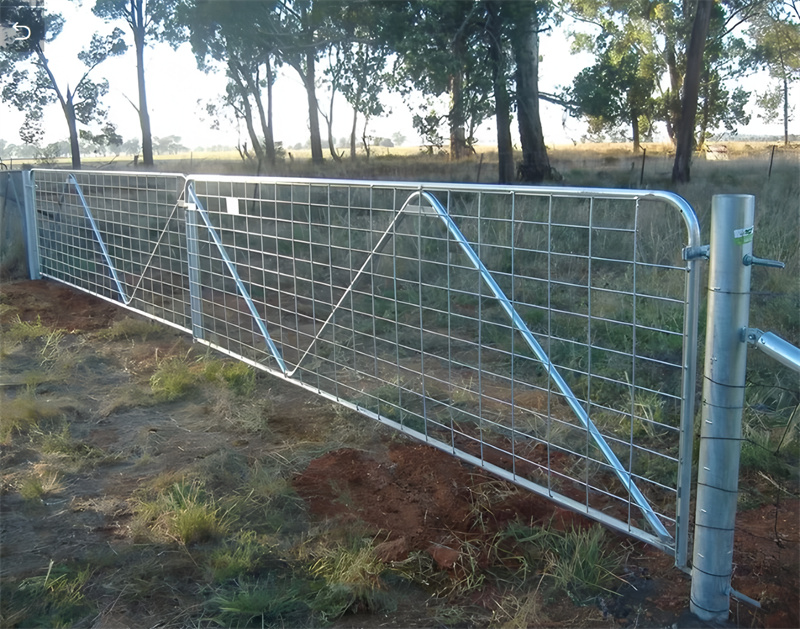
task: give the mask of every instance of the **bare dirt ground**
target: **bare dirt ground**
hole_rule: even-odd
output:
[[[190,340],[172,330],[144,342],[109,341],[98,333],[132,314],[119,307],[50,281],[8,283],[2,286],[0,322],[5,328],[18,318],[67,331],[61,344],[71,357],[71,369],[57,378],[37,378],[35,395],[69,419],[70,436],[103,453],[103,465],[72,471],[38,504],[22,498],[19,481],[44,461],[22,436],[10,436],[0,447],[3,479],[0,497],[0,593],[6,600],[23,579],[45,574],[51,561],[103,559],[85,588],[98,611],[78,624],[97,628],[215,626],[201,614],[207,592],[192,581],[190,566],[165,568],[167,556],[181,555],[181,548],[165,546],[160,557],[153,557],[149,586],[130,596],[137,583],[124,576],[138,547],[131,529],[136,492],[153,478],[234,456],[250,461],[291,451],[292,444],[318,442],[320,455],[298,464],[292,483],[311,522],[331,520],[366,528],[386,538],[379,550],[384,562],[402,561],[413,551],[427,552],[441,571],[457,574],[466,544],[487,541],[513,519],[537,523],[552,522],[553,527],[590,526],[585,520],[424,445],[376,429],[367,442],[330,448],[331,436],[321,427],[334,421],[335,409],[303,390],[260,374],[257,388],[270,399],[269,432],[246,432],[220,419],[203,391],[180,401],[139,406],[135,399],[152,374],[154,357],[190,352]],[[760,611],[733,600],[730,627],[800,627],[800,500],[777,489],[758,506],[738,513],[733,587],[763,604]],[[617,595],[595,606],[577,607],[564,595],[541,609],[535,627],[707,627],[688,614],[689,580],[663,553],[619,537],[626,558]],[[446,626],[432,619],[427,593],[410,589],[392,614],[349,614],[334,623],[341,627],[409,627]],[[38,357],[11,351],[2,358],[0,386],[6,404],[32,383],[29,374],[41,369]],[[460,603],[478,611],[449,626],[489,625],[501,594],[487,586]],[[476,496],[484,493],[492,486],[495,498],[476,522]],[[20,626],[4,606],[3,626]]]

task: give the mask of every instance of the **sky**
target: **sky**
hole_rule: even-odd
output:
[[[211,129],[211,122],[199,101],[215,100],[224,90],[226,81],[223,74],[205,74],[198,68],[188,43],[175,50],[165,44],[153,44],[146,49],[145,58],[147,89],[153,137],[179,136],[183,145],[193,148],[221,145],[235,147],[238,138],[247,139],[245,129],[239,134],[235,126],[229,126],[218,131]],[[93,32],[109,32],[113,27],[92,15],[93,0],[46,0],[48,9],[62,14],[66,20],[63,32],[45,51],[55,75],[61,83],[75,85],[85,70],[76,55],[89,41]],[[136,72],[130,32],[125,22],[118,22],[125,29],[130,48],[127,54],[104,61],[91,75],[94,79],[109,78],[110,90],[103,102],[110,112],[109,117],[125,140],[139,137],[138,118],[129,100],[137,103]],[[308,114],[304,89],[297,74],[287,67],[282,69],[274,89],[274,116],[275,138],[287,147],[308,141]],[[568,84],[579,71],[592,63],[593,57],[587,53],[570,55],[569,37],[560,29],[541,37],[540,90],[551,93]],[[411,124],[412,114],[399,95],[386,94],[384,104],[391,115],[373,120],[368,127],[373,136],[387,137],[400,132],[410,145],[422,143]],[[583,122],[564,115],[562,108],[542,101],[541,112],[546,142],[551,145],[580,142],[586,128]],[[24,116],[6,102],[0,102],[0,137],[10,143],[19,143],[18,129]],[[63,115],[57,106],[52,106],[45,114],[45,144],[67,138],[67,131]],[[353,112],[339,93],[334,118],[334,135],[337,139],[349,135]],[[780,122],[765,126],[753,111],[751,125],[739,133],[781,133]],[[492,144],[496,142],[494,126],[490,120],[477,131],[478,143]],[[759,88],[765,77],[756,77],[749,80],[748,89]],[[320,106],[327,108],[323,90],[319,90]],[[664,133],[655,139],[666,139]]]

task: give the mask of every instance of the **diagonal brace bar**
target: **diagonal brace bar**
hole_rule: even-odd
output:
[[[189,210],[194,210],[201,217],[219,252],[227,268],[246,304],[253,318],[271,353],[277,362],[282,373],[289,376],[286,366],[281,354],[270,335],[264,322],[256,308],[249,293],[239,275],[235,265],[228,255],[222,242],[208,216],[207,212],[203,207],[196,195],[191,182],[188,186],[188,193],[191,200]]]
[[[672,537],[663,525],[644,496],[632,480],[630,473],[626,471],[604,438],[583,408],[574,393],[555,367],[526,324],[516,311],[504,293],[456,225],[445,209],[433,195],[427,192],[416,192],[406,202],[407,206],[415,195],[427,200],[477,270],[517,329],[522,335],[529,347],[547,370],[549,376],[566,399],[570,407],[583,425],[614,471],[619,480],[631,495],[658,536],[665,541],[671,541]]]

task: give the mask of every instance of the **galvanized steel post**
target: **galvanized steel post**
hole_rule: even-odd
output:
[[[37,217],[35,206],[35,184],[31,170],[21,172],[23,187],[23,205],[24,223],[29,274],[29,279],[34,280],[41,279],[39,259],[39,253],[38,230],[36,217]]]
[[[742,336],[748,325],[750,290],[750,266],[744,263],[744,257],[752,252],[754,216],[754,197],[750,195],[715,195],[712,201],[706,342],[697,491],[690,610],[702,620],[724,621],[729,615],[735,520],[737,501],[747,345]]]
[[[204,339],[203,316],[203,310],[201,294],[199,252],[197,222],[197,209],[195,204],[191,202],[185,202],[185,217],[188,271],[192,333],[195,339]],[[187,192],[186,197],[190,199],[191,184],[187,184]]]

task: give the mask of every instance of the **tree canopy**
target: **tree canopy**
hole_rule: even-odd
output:
[[[201,70],[224,74],[228,83],[223,93],[206,97],[206,108],[214,117],[231,116],[245,131],[240,153],[268,167],[278,159],[274,114],[276,76],[287,67],[303,84],[312,160],[323,161],[320,116],[327,124],[327,144],[334,159],[343,159],[333,135],[333,118],[345,101],[353,113],[348,151],[355,160],[359,141],[369,153],[371,120],[386,114],[385,93],[402,93],[413,110],[415,126],[431,148],[440,148],[457,160],[471,154],[478,126],[493,117],[500,160],[499,180],[543,181],[552,178],[539,109],[541,99],[558,102],[574,115],[586,118],[592,131],[616,134],[622,128],[632,140],[634,151],[659,123],[688,156],[718,130],[733,132],[746,122],[750,94],[736,83],[755,68],[767,71],[773,82],[756,96],[766,119],[782,119],[786,141],[791,117],[790,91],[800,76],[800,12],[795,0],[533,0],[529,2],[503,2],[499,0],[396,0],[388,3],[359,0],[95,0],[91,10],[109,23],[109,31],[95,34],[79,58],[85,69],[80,77],[55,77],[43,49],[62,31],[63,19],[56,12],[33,24],[32,38],[0,52],[0,82],[5,100],[26,114],[20,137],[29,144],[41,142],[45,106],[58,102],[67,122],[74,164],[80,165],[80,140],[98,149],[122,142],[101,103],[110,86],[96,68],[107,58],[126,51],[125,32],[115,24],[127,25],[135,52],[138,99],[132,103],[139,121],[144,166],[152,163],[154,150],[145,85],[144,51],[154,41],[166,41],[175,47],[189,43]],[[540,55],[540,35],[568,19],[574,49],[590,53],[594,59],[557,98],[540,93],[539,65],[561,62]],[[518,127],[522,155],[520,163],[514,164],[511,129],[514,119]],[[14,19],[27,19],[22,5]]]
[[[122,54],[127,47],[122,37],[122,29],[116,28],[106,34],[94,33],[88,45],[77,56],[83,66],[82,75],[72,82],[65,78],[55,76],[45,52],[46,45],[55,40],[62,32],[64,21],[60,14],[42,11],[38,22],[25,15],[29,5],[19,5],[19,14],[13,15],[14,19],[29,20],[36,25],[33,36],[26,40],[17,41],[0,51],[0,83],[3,99],[25,114],[25,119],[19,133],[25,143],[37,145],[43,136],[42,120],[44,108],[51,103],[59,103],[68,128],[73,168],[81,167],[79,123],[88,127],[103,127],[99,133],[84,131],[99,142],[104,135],[107,142],[116,143],[115,126],[106,120],[108,112],[102,107],[102,100],[109,88],[108,79],[92,80],[93,71],[109,57]]]

